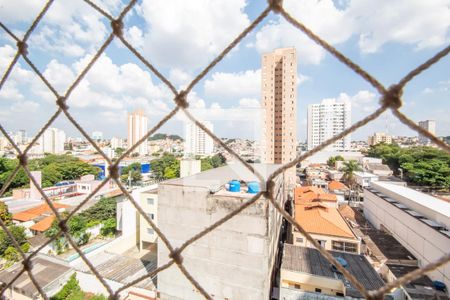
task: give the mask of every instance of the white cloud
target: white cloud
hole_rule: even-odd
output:
[[[202,68],[243,30],[250,22],[243,10],[246,5],[245,0],[200,0],[196,1],[174,0],[148,0],[141,3],[137,9],[147,24],[143,35],[135,30],[127,35],[132,35],[137,46],[142,45],[145,56],[150,58],[159,66],[183,68]]]
[[[432,0],[428,1],[416,0],[401,0],[393,2],[386,0],[378,1],[364,0],[352,1],[339,8],[335,7],[333,0],[316,0],[294,1],[285,1],[285,7],[287,11],[313,31],[328,42],[335,45],[346,41],[355,34],[359,40],[358,44],[361,51],[367,53],[377,52],[385,43],[394,42],[413,45],[418,49],[437,47],[448,43],[449,39],[447,33],[450,23],[450,0]],[[256,35],[255,48],[261,52],[269,52],[275,48],[293,46],[297,48],[299,64],[318,64],[324,57],[325,52],[302,33],[291,25],[280,16],[276,21],[264,26]]]
[[[176,68],[172,68],[170,71],[169,76],[169,80],[174,84],[179,86],[183,86],[183,87],[189,83],[191,79],[192,79],[190,74],[180,69]]]
[[[256,70],[248,70],[244,72],[232,73],[217,72],[212,74],[211,79],[206,80],[204,86],[205,95],[211,98],[238,98],[249,97],[258,98],[260,93],[261,85],[261,74],[260,69]]]
[[[239,108],[259,108],[261,107],[260,102],[259,100],[251,98],[243,98],[239,100]]]

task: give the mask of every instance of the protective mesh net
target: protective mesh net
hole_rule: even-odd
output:
[[[232,218],[264,196],[290,224],[305,236],[330,263],[336,266],[351,283],[365,298],[380,299],[391,289],[405,284],[422,276],[426,273],[442,266],[450,261],[450,254],[446,254],[436,261],[424,266],[401,277],[377,290],[368,291],[358,280],[344,268],[326,251],[275,201],[273,193],[274,179],[286,170],[375,119],[389,109],[403,123],[413,130],[424,136],[449,154],[450,147],[434,135],[419,126],[399,110],[402,105],[402,93],[405,86],[415,77],[447,55],[450,51],[450,45],[441,50],[428,60],[407,74],[398,82],[387,88],[366,71],[313,32],[300,21],[291,16],[284,8],[281,0],[269,0],[266,8],[213,60],[206,66],[184,90],[178,91],[171,82],[160,73],[156,67],[125,39],[123,32],[123,19],[137,1],[133,0],[115,17],[89,0],[83,0],[110,21],[111,31],[108,37],[63,95],[59,94],[30,59],[27,50],[27,42],[38,24],[44,17],[54,1],[49,0],[42,9],[22,38],[17,37],[5,24],[0,23],[1,28],[17,42],[17,51],[0,81],[0,89],[3,88],[19,58],[22,57],[55,97],[57,110],[44,125],[26,148],[22,152],[0,123],[0,130],[18,154],[19,164],[0,190],[1,197],[21,168],[25,171],[55,215],[60,230],[58,234],[50,239],[32,253],[24,253],[5,223],[0,218],[0,224],[21,256],[23,267],[11,281],[3,285],[0,295],[4,295],[5,292],[25,271],[43,298],[48,299],[33,273],[32,260],[40,250],[60,236],[64,236],[108,292],[111,299],[118,299],[121,292],[134,285],[157,274],[175,264],[201,295],[208,299],[213,298],[202,286],[183,264],[183,251],[190,245]],[[193,116],[189,110],[187,96],[198,83],[246,36],[271,13],[280,14],[288,22],[365,80],[379,92],[379,108],[340,133],[288,163],[283,165],[265,179],[257,171]],[[235,210],[184,242],[180,247],[174,248],[167,238],[133,198],[121,182],[119,176],[118,164],[179,111],[183,112],[188,118],[208,134],[215,142],[226,150],[268,186],[267,191],[258,193]],[[118,40],[172,91],[176,107],[171,111],[152,128],[134,145],[125,152],[114,162],[104,153],[72,115],[66,102],[81,81],[114,39]],[[158,235],[160,240],[169,250],[169,262],[116,290],[112,289],[77,245],[69,233],[67,221],[104,186],[109,180],[113,180],[139,213]],[[79,131],[109,164],[109,175],[64,219],[32,175],[27,163],[27,154],[30,149],[59,115],[64,115]]]

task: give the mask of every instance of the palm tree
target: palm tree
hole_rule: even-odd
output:
[[[349,161],[345,161],[342,170],[344,174],[343,173],[343,178],[349,187],[350,189],[350,197],[353,193],[354,186],[355,182],[354,173],[356,171],[362,170],[356,160],[350,160]]]

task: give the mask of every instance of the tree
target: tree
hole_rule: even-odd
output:
[[[9,225],[8,229],[19,245],[21,246],[27,242],[27,238],[25,232],[25,228],[21,226],[13,225]],[[5,251],[11,246],[13,247],[13,243],[12,240],[5,231],[1,230],[0,231],[0,255],[4,255]]]
[[[4,202],[0,202],[0,217],[1,219],[7,226],[10,225],[10,224],[12,220],[12,215],[9,211],[7,206]]]
[[[152,172],[156,179],[161,180],[175,178],[179,177],[180,171],[180,164],[176,157],[172,154],[165,152],[160,159],[151,160]]]
[[[360,170],[360,167],[357,162],[358,161],[352,160],[348,161],[344,161],[344,165],[342,169],[343,173],[343,177],[347,184],[351,187],[354,185],[354,172]]]
[[[106,236],[113,236],[116,232],[116,220],[115,218],[111,218],[109,219],[108,219],[103,222],[103,226],[101,229],[101,235]]]
[[[335,166],[336,161],[342,161],[346,160],[340,155],[336,155],[338,156],[331,156],[327,161],[327,165],[334,168]]]
[[[139,162],[135,162],[126,167],[125,166],[122,170],[121,181],[125,183],[129,182],[129,177],[131,177],[131,183],[135,183],[138,182],[142,180],[141,169],[141,165]]]
[[[430,147],[423,146],[406,148],[401,148],[397,145],[377,144],[368,150],[367,155],[373,157],[381,158],[395,173],[399,174],[399,168],[403,170],[404,179],[410,183],[422,186],[428,186],[445,189],[450,188],[450,156],[444,151]]]
[[[78,215],[83,218],[87,223],[93,220],[104,221],[112,218],[116,219],[116,199],[112,198],[101,198],[96,204],[85,210]]]
[[[70,296],[75,293],[81,291],[78,280],[76,278],[76,273],[73,273],[69,279],[59,292],[54,295],[54,296],[49,299],[52,300],[64,300],[69,299]]]
[[[125,149],[120,147],[119,147],[115,149],[116,156],[121,156],[125,151]]]

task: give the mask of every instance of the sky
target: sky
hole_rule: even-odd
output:
[[[216,135],[223,137],[240,137],[254,139],[262,132],[259,124],[260,108],[261,54],[282,47],[296,47],[298,63],[297,131],[299,140],[305,140],[307,105],[331,98],[349,100],[352,105],[352,124],[378,108],[379,95],[370,85],[276,14],[271,13],[267,18],[198,83],[188,98],[193,113],[200,118],[212,121]],[[295,17],[387,86],[396,82],[411,70],[425,61],[450,43],[450,0],[356,0],[284,0],[284,7]],[[145,0],[138,3],[127,16],[124,23],[124,34],[127,40],[179,89],[183,88],[255,18],[264,10],[267,1],[223,0]],[[141,107],[147,112],[150,127],[155,124],[174,107],[171,91],[116,39],[107,49],[68,99],[70,112],[88,132],[101,131],[105,137],[126,137],[126,113]],[[28,41],[28,56],[60,94],[64,93],[111,31],[108,20],[84,2],[74,1],[55,1]],[[0,123],[9,131],[25,130],[32,137],[57,109],[54,97],[21,58],[0,93]],[[436,135],[450,135],[450,57],[448,56],[409,83],[405,90],[402,111],[416,121],[432,119],[437,121]],[[45,3],[41,0],[0,0],[0,20],[18,36],[22,36]],[[394,135],[417,135],[387,112],[375,121],[352,134],[352,140],[366,140],[368,135],[382,131]],[[0,74],[4,73],[16,51],[15,42],[2,30],[0,36]],[[180,113],[157,132],[181,134],[184,117]],[[126,2],[121,0],[93,1],[114,16],[118,15]],[[61,115],[52,126],[65,130],[68,136],[77,137],[82,135]]]

